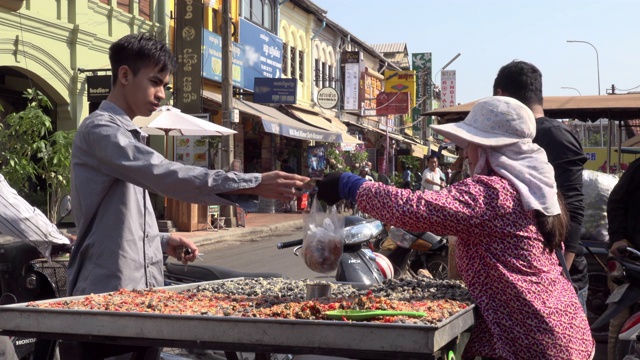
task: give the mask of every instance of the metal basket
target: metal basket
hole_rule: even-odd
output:
[[[31,263],[35,271],[42,273],[47,278],[55,293],[56,297],[67,297],[67,268],[69,260],[65,259],[60,260],[56,259],[49,261],[45,259],[39,259],[37,260],[33,260]]]

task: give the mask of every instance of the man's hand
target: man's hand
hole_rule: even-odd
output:
[[[193,242],[183,237],[172,234],[168,236],[168,245],[167,254],[179,260],[184,264],[186,264],[189,262],[193,262],[198,256],[198,249]],[[188,254],[182,252],[185,248],[190,250]]]
[[[280,171],[274,171],[262,174],[262,180],[255,188],[241,189],[228,192],[226,194],[246,194],[257,195],[261,197],[280,200],[286,202],[291,201],[296,197],[302,196],[305,190],[309,191],[313,189],[314,185],[310,182],[310,178],[294,174],[291,174]]]
[[[613,243],[610,249],[609,253],[612,255],[616,256],[620,256],[622,255],[618,252],[618,248],[619,248],[624,245],[627,246],[632,246],[626,239],[622,239]]]

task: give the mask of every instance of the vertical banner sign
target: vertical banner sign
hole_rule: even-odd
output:
[[[441,99],[442,103],[441,106],[442,108],[451,107],[456,105],[456,70],[442,70],[441,85],[442,95]]]
[[[201,113],[201,98],[202,90],[201,71],[202,67],[201,62],[202,33],[203,25],[203,3],[199,1],[178,0],[176,3],[175,49],[178,66],[174,75],[174,86],[176,93],[174,100],[174,106],[186,113]]]
[[[359,110],[360,108],[359,100],[360,78],[360,52],[355,51],[355,52],[343,52],[344,76],[344,110]]]
[[[428,110],[427,107],[429,100],[431,77],[431,53],[414,53],[412,56],[412,70],[416,72],[416,97],[418,102],[417,106],[422,110]]]
[[[421,113],[431,110],[430,107],[432,97],[431,94],[431,75],[432,53],[416,53],[412,54],[412,68],[416,73],[416,97],[418,102],[412,110],[413,123],[415,124],[413,129],[415,133],[422,133],[421,137],[423,140],[429,137],[428,130],[430,123],[425,118],[420,122],[418,122]]]

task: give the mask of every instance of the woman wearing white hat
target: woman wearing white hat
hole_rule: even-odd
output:
[[[553,171],[544,151],[532,142],[535,132],[535,119],[530,110],[515,99],[497,96],[484,99],[477,103],[463,122],[443,125],[433,125],[432,129],[465,149],[473,176],[438,192],[413,192],[372,182],[365,182],[359,177],[346,173],[328,174],[318,185],[318,198],[331,204],[344,197],[356,201],[360,209],[385,223],[411,231],[425,231],[457,235],[457,262],[460,273],[474,299],[479,310],[473,333],[465,349],[464,358],[527,359],[592,359],[595,346],[585,314],[570,283],[563,275],[555,250],[560,246],[567,228],[567,217],[558,198]]]

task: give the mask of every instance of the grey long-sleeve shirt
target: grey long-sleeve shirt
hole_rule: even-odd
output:
[[[254,196],[220,197],[219,193],[238,189],[255,187],[261,180],[261,174],[242,174],[182,165],[165,159],[162,155],[140,142],[142,134],[127,115],[115,105],[104,100],[98,110],[87,117],[79,127],[73,142],[71,165],[73,213],[78,231],[76,244],[71,255],[68,272],[68,293],[74,295],[109,292],[124,288],[130,289],[163,286],[163,251],[168,235],[159,232],[147,190],[182,201],[203,204],[235,205],[235,201],[244,205],[256,205],[258,198]]]

